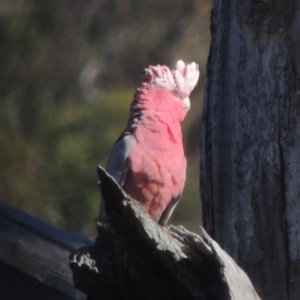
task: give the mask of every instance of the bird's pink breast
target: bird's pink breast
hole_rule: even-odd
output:
[[[180,195],[184,185],[185,179],[185,175],[186,161],[183,148],[181,130],[179,122],[169,123],[162,122],[159,118],[154,120],[155,116],[144,118],[139,124],[133,133],[137,142],[128,159],[130,167],[124,183],[123,188],[129,195],[142,203],[153,219],[158,220],[170,202],[175,201]]]

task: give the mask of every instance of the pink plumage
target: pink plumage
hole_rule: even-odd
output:
[[[183,120],[190,106],[189,95],[197,83],[199,76],[198,65],[194,63],[186,64],[181,60],[177,62],[176,69],[172,71],[167,66],[150,66],[146,69],[142,82],[135,92],[134,99],[131,105],[130,115],[127,127],[118,139],[111,152],[106,169],[131,197],[141,202],[152,218],[160,224],[165,225],[180,197],[185,183],[186,158],[184,154],[180,122]],[[100,220],[105,220],[105,208],[101,202]]]

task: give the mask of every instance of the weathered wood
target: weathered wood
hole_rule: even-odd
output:
[[[259,299],[247,276],[219,246],[216,242],[211,239],[201,227],[199,235],[190,232],[181,226],[174,226],[162,227],[152,220],[140,203],[128,196],[105,170],[99,167],[98,172],[101,183],[101,189],[105,202],[107,214],[110,224],[98,224],[99,234],[95,246],[81,249],[70,256],[70,265],[74,273],[74,279],[76,286],[87,294],[92,300],[103,299],[198,299],[223,300],[227,299],[246,300]]]
[[[52,288],[16,269],[0,261],[0,300],[30,300],[34,299],[53,300],[73,300],[74,298],[56,290]],[[82,299],[86,299],[83,296]]]
[[[1,272],[0,295],[1,300],[5,291],[5,299],[21,299],[18,295],[23,295],[22,299],[84,299],[87,297],[74,288],[71,271],[68,264],[68,257],[70,253],[79,247],[91,245],[91,241],[83,237],[50,225],[19,210],[9,205],[0,202],[0,274]],[[39,297],[44,293],[43,298]]]
[[[204,226],[228,253],[234,257],[250,277],[262,298],[271,300],[300,299],[300,186],[299,182],[300,166],[300,90],[300,0],[256,1],[233,1],[215,0],[212,16],[212,40],[207,68],[208,81],[204,105],[201,145],[201,188]]]

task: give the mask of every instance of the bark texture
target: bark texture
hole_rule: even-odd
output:
[[[73,271],[75,285],[89,296],[89,299],[126,299],[153,300],[178,299],[225,300],[229,299],[260,300],[246,274],[241,270],[227,253],[201,229],[199,235],[190,232],[181,226],[174,226],[162,227],[152,220],[140,203],[128,196],[105,170],[99,167],[98,172],[101,183],[101,188],[106,207],[109,224],[98,223],[99,234],[95,245],[78,250],[70,256],[70,266]]]
[[[271,300],[300,299],[300,186],[299,182],[300,168],[300,0],[283,0],[269,1],[257,0],[233,1],[215,0],[211,20],[212,41],[207,69],[208,82],[204,105],[201,139],[201,176],[200,180],[203,205],[203,214],[204,226],[212,236],[247,272],[262,298]]]

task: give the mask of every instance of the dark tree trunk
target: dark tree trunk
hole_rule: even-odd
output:
[[[204,226],[213,237],[232,255],[248,274],[263,299],[277,300],[300,299],[300,128],[300,1],[283,0],[271,1],[256,0],[234,1],[215,0],[212,16],[212,41],[207,69],[208,82],[204,106],[201,142],[201,186]]]

